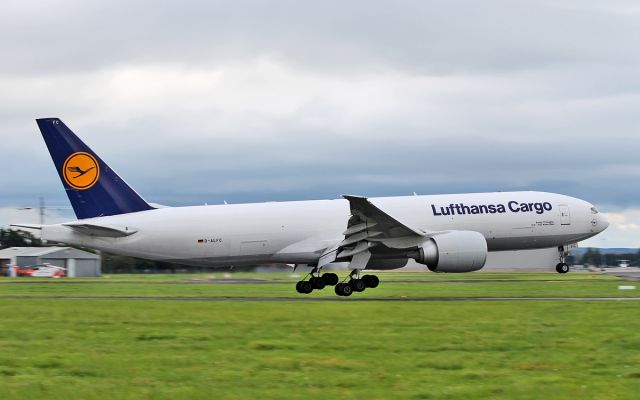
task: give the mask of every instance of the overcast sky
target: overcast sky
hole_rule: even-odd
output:
[[[37,205],[38,196],[60,209],[69,205],[33,118],[59,116],[147,200],[168,205],[332,198],[344,193],[374,196],[508,190],[542,190],[580,197],[611,213],[612,228],[586,244],[602,246],[640,246],[640,4],[635,1],[396,1],[115,1],[4,1],[0,19],[0,134],[3,166],[0,176],[0,227],[12,222],[33,222],[34,214],[17,208]],[[68,210],[48,210],[48,223],[72,217]]]

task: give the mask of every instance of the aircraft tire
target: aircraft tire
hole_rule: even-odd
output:
[[[564,274],[569,272],[570,268],[568,264],[564,263],[558,263],[556,266],[556,271],[559,273]]]
[[[349,282],[349,286],[356,292],[361,292],[365,290],[367,286],[366,285],[363,279],[353,279]]]
[[[337,274],[333,273],[324,273],[321,277],[325,284],[325,285],[332,286],[336,286],[339,281]]]
[[[323,279],[319,277],[312,277],[310,280],[311,283],[313,287],[313,289],[321,290],[324,289],[325,285],[325,283]]]
[[[353,293],[353,289],[352,288],[349,284],[345,283],[342,284],[342,288],[341,290],[342,296],[348,297],[349,296]]]
[[[303,281],[298,281],[296,284],[296,291],[301,294],[303,294],[304,293],[302,287],[302,285]]]
[[[313,290],[313,286],[310,281],[301,281],[301,289],[303,294],[308,294],[312,292]]]
[[[364,275],[362,278],[363,282],[364,281],[367,288],[376,288],[379,284],[379,278],[375,275]]]
[[[344,283],[338,283],[335,287],[335,293],[340,296],[344,296],[346,297],[350,296],[353,292],[353,291],[352,287],[348,284],[343,282]]]

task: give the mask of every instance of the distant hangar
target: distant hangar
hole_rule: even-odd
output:
[[[49,264],[65,268],[67,269],[67,276],[72,277],[97,277],[101,275],[101,269],[100,256],[96,254],[70,247],[13,247],[0,250],[0,271],[6,273],[8,264],[21,267],[30,266],[41,264]]]

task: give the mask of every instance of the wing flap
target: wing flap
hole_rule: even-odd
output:
[[[364,269],[372,256],[372,251],[379,247],[387,247],[381,251],[401,251],[418,245],[425,240],[426,232],[403,223],[371,202],[367,197],[344,195],[345,199],[349,201],[351,214],[347,224],[347,229],[343,232],[344,238],[337,246],[321,256],[319,264],[321,266],[334,261],[350,261],[350,268],[357,269]]]
[[[343,233],[343,235],[347,236],[358,233],[369,228],[371,228],[377,224],[375,223],[368,223],[364,222],[366,223],[361,223],[350,227],[346,230]]]
[[[351,257],[364,252],[368,252],[369,248],[374,246],[372,246],[372,244],[366,241],[359,241],[355,247],[345,249],[339,252],[337,256],[339,258]]]
[[[352,215],[368,225],[366,229],[374,224],[381,225],[385,228],[378,227],[378,230],[394,230],[394,236],[400,236],[413,235],[424,236],[426,233],[401,222],[372,203],[366,197],[347,195],[342,196],[350,202]],[[356,226],[348,226],[347,232]]]

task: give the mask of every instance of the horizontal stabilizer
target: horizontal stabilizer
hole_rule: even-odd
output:
[[[137,232],[137,230],[127,227],[119,227],[105,226],[93,224],[81,223],[67,223],[62,225],[73,229],[77,232],[87,235],[105,237],[124,237],[129,236]]]
[[[31,229],[40,230],[42,229],[42,225],[30,224],[10,224],[10,227],[21,228]]]

